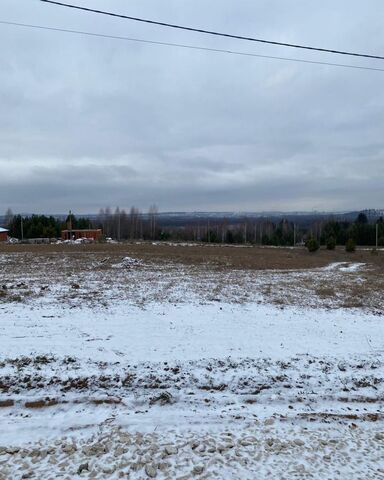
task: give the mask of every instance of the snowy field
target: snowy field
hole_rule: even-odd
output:
[[[335,261],[318,268],[277,270],[225,269],[178,263],[172,264],[130,256],[86,255],[36,255],[25,253],[3,253],[0,257],[1,288],[0,303],[0,417],[0,479],[146,478],[171,479],[384,479],[384,340],[382,290],[364,288],[373,267],[368,261]],[[352,303],[348,286],[359,296],[359,303]],[[380,274],[373,280],[376,287],[382,281]]]

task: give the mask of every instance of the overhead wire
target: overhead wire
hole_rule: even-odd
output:
[[[326,53],[366,58],[380,60],[384,60],[384,56],[332,49],[282,42],[264,39],[209,30],[159,21],[117,13],[61,2],[54,0],[40,0],[41,2],[92,13],[100,14],[127,20],[149,24],[175,29],[215,36],[260,43],[292,48],[301,49]]]
[[[248,52],[244,52],[233,50],[213,48],[186,44],[159,41],[122,36],[112,35],[92,32],[79,30],[68,29],[16,22],[0,20],[0,24],[42,30],[72,34],[103,38],[117,40],[134,42],[138,43],[179,48],[218,53],[243,56],[246,57],[252,57],[275,60],[328,66],[364,70],[369,70],[373,71],[384,72],[384,69],[359,65],[344,64],[338,63],[302,59],[296,58],[275,56],[259,54]]]

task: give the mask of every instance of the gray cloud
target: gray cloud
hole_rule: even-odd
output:
[[[384,96],[382,88],[384,73],[353,70],[226,55],[22,29],[0,25],[0,67],[0,205],[22,211],[60,212],[71,208],[79,213],[94,212],[106,204],[128,207],[132,204],[145,208],[156,202],[162,210],[296,210],[382,207]],[[381,27],[384,5],[380,0],[373,0],[368,7],[356,1],[324,2],[315,5],[301,0],[289,5],[283,0],[254,2],[226,0],[183,2],[131,1],[115,0],[113,9],[131,14],[279,40],[384,54],[384,34]],[[64,10],[36,2],[3,0],[1,19],[165,41],[173,41],[266,54],[384,67],[384,63],[323,55],[199,36]],[[99,0],[93,3],[94,8],[112,9],[110,2]]]

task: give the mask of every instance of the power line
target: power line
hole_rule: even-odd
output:
[[[0,20],[0,24],[36,29],[73,34],[117,40],[127,41],[146,44],[175,47],[180,48],[226,54],[260,58],[284,61],[295,62],[336,67],[384,72],[384,69],[379,68],[335,63],[318,61],[314,61],[288,57],[282,57],[266,55],[230,50],[219,49],[192,45],[158,41],[119,36],[76,30],[30,24],[27,24]]]
[[[321,48],[304,45],[287,43],[262,39],[253,37],[242,36],[214,31],[168,23],[147,19],[109,12],[76,5],[64,3],[52,0],[39,0],[42,2],[79,10],[94,13],[115,17],[123,19],[165,27],[216,36],[261,43],[293,48],[302,49],[327,53],[375,59],[384,60],[384,56],[372,55],[332,49]]]

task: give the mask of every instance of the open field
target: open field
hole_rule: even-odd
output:
[[[309,253],[302,249],[291,249],[153,244],[104,245],[56,245],[42,246],[4,245],[0,247],[0,405],[0,478],[70,479],[74,478],[259,479],[384,479],[384,417],[384,254],[374,255],[364,250],[349,255],[342,251]]]
[[[384,306],[384,252],[373,256],[369,250],[360,250],[349,255],[342,250],[332,252],[323,250],[311,255],[304,249],[260,248],[199,245],[198,246],[138,243],[121,245],[50,245],[46,246],[8,245],[0,246],[1,284],[6,287],[0,290],[0,301],[27,301],[45,300],[69,303],[73,307],[87,305],[107,305],[116,300],[124,300],[140,305],[156,302],[189,302],[193,297],[197,301],[226,301],[235,303],[260,302],[281,305],[339,308],[363,308],[378,312],[382,311]]]
[[[371,254],[369,249],[360,249],[353,253],[346,253],[342,247],[332,251],[323,249],[313,254],[308,253],[306,248],[260,247],[220,244],[199,244],[156,242],[133,242],[135,243],[70,245],[64,244],[36,245],[18,244],[14,245],[0,244],[0,253],[23,253],[46,257],[50,254],[72,254],[85,253],[93,255],[107,255],[113,258],[129,255],[147,261],[170,263],[168,262],[176,262],[186,265],[213,265],[219,267],[224,267],[259,270],[270,269],[306,269],[323,267],[333,262],[359,262],[367,263],[376,268],[384,268],[384,250],[377,256]]]

